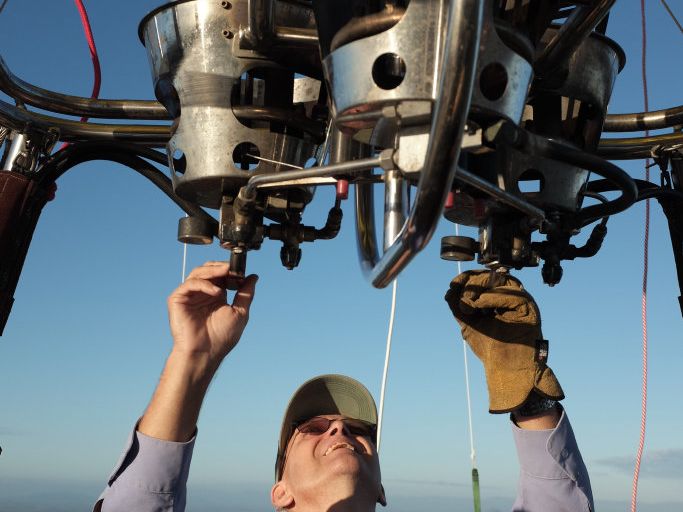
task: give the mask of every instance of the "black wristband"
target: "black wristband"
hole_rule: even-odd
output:
[[[529,397],[522,406],[514,411],[518,416],[525,417],[529,417],[538,415],[553,409],[557,406],[558,401],[548,398],[542,397],[534,392],[532,392]]]

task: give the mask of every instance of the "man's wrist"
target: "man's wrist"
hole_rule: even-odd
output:
[[[172,367],[174,372],[178,372],[187,380],[188,384],[195,385],[208,385],[218,369],[220,362],[216,362],[209,354],[202,352],[190,352],[180,349],[174,348],[169,355],[166,364],[167,367]]]
[[[210,358],[200,354],[173,350],[167,359],[165,367],[152,399],[138,426],[138,431],[153,438],[170,441],[185,442],[191,438],[195,430],[199,413],[204,397],[217,368]]]

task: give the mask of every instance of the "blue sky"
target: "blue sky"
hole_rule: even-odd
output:
[[[0,344],[0,510],[84,510],[98,496],[131,428],[148,401],[170,346],[164,300],[181,278],[182,246],[175,241],[179,210],[149,183],[125,168],[104,161],[79,166],[60,179],[57,197],[43,212],[18,287],[14,309]],[[329,372],[347,373],[363,381],[378,398],[391,291],[373,289],[362,277],[357,263],[351,201],[347,202],[340,237],[305,246],[300,267],[290,272],[280,267],[278,244],[266,242],[261,251],[250,254],[249,271],[261,274],[251,321],[240,344],[224,363],[203,407],[190,484],[192,510],[269,510],[268,494],[282,409],[294,388],[312,375]],[[563,281],[553,289],[543,286],[538,268],[517,273],[541,304],[545,336],[551,340],[550,361],[568,396],[565,402],[591,475],[599,510],[624,510],[630,498],[631,474],[640,422],[641,340],[640,311],[644,206],[639,205],[611,219],[603,250],[594,258],[566,263]],[[439,237],[453,233],[453,225],[443,221],[431,244],[399,277],[398,303],[382,445],[382,466],[391,512],[429,505],[430,510],[466,510],[469,502],[469,450],[460,334],[442,298],[456,267],[439,259]],[[640,488],[641,510],[657,512],[683,506],[678,485],[683,477],[682,412],[675,400],[683,386],[680,368],[683,352],[677,285],[667,225],[657,203],[652,204],[649,307],[650,379],[648,435]],[[1,54],[15,74],[37,85],[72,94],[89,95],[92,82],[91,64],[76,9],[72,2],[10,0],[0,18]],[[155,0],[87,3],[103,69],[102,98],[152,98],[153,94],[146,54],[137,37],[137,21],[159,3]],[[508,510],[516,487],[517,462],[506,418],[488,415],[484,379],[480,364],[470,357],[475,434],[484,510]],[[683,38],[658,2],[648,2],[650,107],[656,109],[680,104],[681,67],[674,66]],[[621,0],[612,12],[608,34],[625,48],[629,61],[617,81],[610,112],[641,111],[639,1]],[[332,190],[320,190],[305,216],[307,224],[321,225],[333,199]],[[189,266],[227,256],[217,245],[189,248]],[[643,162],[627,162],[622,165],[632,176],[643,176]]]

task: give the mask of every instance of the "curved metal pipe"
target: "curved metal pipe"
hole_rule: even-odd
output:
[[[601,175],[614,183],[621,192],[620,196],[606,203],[592,205],[581,209],[576,214],[576,224],[580,226],[593,222],[594,218],[609,216],[620,212],[626,209],[634,203],[638,195],[638,191],[635,182],[627,173],[615,165],[595,155],[581,151],[552,139],[548,139],[527,132],[519,131],[522,136],[523,146],[528,153],[568,163]]]
[[[88,141],[110,141],[135,143],[159,147],[164,146],[171,135],[171,125],[144,125],[84,123],[27,111],[0,100],[0,124],[16,130],[23,131],[30,127],[44,133],[52,129],[59,130],[61,140],[69,142]],[[236,106],[233,110],[237,118],[243,120],[254,120],[283,122],[287,125],[304,131],[321,140],[324,136],[322,124],[302,116],[293,115],[285,109],[266,107]]]
[[[254,48],[263,48],[271,44],[280,44],[313,47],[317,49],[318,43],[317,31],[313,29],[292,27],[277,27],[275,21],[275,0],[248,0],[248,7],[249,27],[243,32],[247,42]]]
[[[0,89],[8,95],[25,103],[42,109],[63,114],[84,117],[118,119],[161,120],[171,119],[164,106],[155,101],[137,100],[118,100],[96,99],[67,95],[55,92],[35,86],[14,75],[0,56]]]
[[[154,146],[163,146],[170,137],[170,126],[158,125],[126,125],[86,123],[58,118],[26,111],[0,100],[0,124],[22,132],[29,130],[34,130],[44,133],[54,130],[58,130],[60,134],[59,139],[67,142],[86,141],[111,141],[130,142]]]
[[[594,0],[594,4],[590,6],[581,5],[576,7],[570,16],[540,53],[534,65],[535,71],[541,75],[551,72],[570,56],[571,54],[596,27],[613,6],[616,0]]]
[[[356,213],[355,218],[358,255],[362,272],[366,275],[370,274],[380,259],[377,244],[376,229],[374,213],[374,185],[371,183],[355,183],[355,209]]]
[[[613,160],[640,159],[652,157],[651,153],[653,148],[659,145],[665,146],[676,144],[683,144],[683,133],[671,133],[647,137],[625,138],[605,138],[601,139],[598,147],[597,153],[600,157]]]
[[[249,33],[248,39],[257,47],[269,39],[273,37],[274,29],[274,19],[275,15],[274,0],[248,0]]]
[[[344,45],[359,39],[380,33],[389,29],[398,23],[402,18],[405,13],[405,9],[401,7],[397,7],[387,4],[385,10],[378,13],[371,14],[357,18],[353,18],[336,33],[330,44],[330,52],[331,52]]]
[[[140,154],[136,154],[132,148],[116,144],[96,142],[91,142],[69,146],[53,155],[49,159],[39,172],[39,181],[45,185],[56,180],[73,167],[82,163],[95,160],[106,160],[115,162],[133,169],[149,180],[163,192],[177,205],[190,216],[195,216],[206,220],[213,227],[217,230],[218,222],[202,208],[195,203],[184,199],[175,194],[171,180],[161,171],[140,157],[157,160],[156,156],[143,149]]]
[[[419,181],[414,203],[409,216],[393,244],[387,250],[368,275],[374,287],[382,288],[391,283],[412,258],[428,244],[436,227],[455,175],[462,137],[470,102],[476,68],[483,14],[484,0],[451,0],[449,4],[447,30],[439,66],[438,92],[433,116],[424,168]]]
[[[96,99],[62,94],[35,86],[13,75],[0,56],[0,89],[13,98],[41,109],[61,114],[92,118],[150,120],[171,120],[170,116],[164,106],[157,101],[139,100],[118,100]],[[233,106],[233,112],[240,121],[251,120],[280,122],[292,127],[300,129],[318,138],[323,138],[324,125],[283,108],[250,105],[248,106]],[[70,125],[71,129],[78,131],[76,125]]]
[[[409,202],[408,195],[408,183],[399,171],[395,170],[385,171],[384,178],[385,185],[384,204],[384,242],[383,246],[385,250],[392,245],[404,224],[408,213]]]
[[[649,112],[618,114],[607,115],[603,127],[603,131],[608,132],[623,132],[653,130],[674,127],[674,126],[683,124],[683,105],[675,107]]]

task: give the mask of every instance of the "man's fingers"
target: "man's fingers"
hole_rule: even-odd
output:
[[[229,268],[229,264],[226,262],[210,261],[205,264],[192,270],[187,278],[212,279],[219,278],[227,275]]]
[[[225,292],[223,289],[204,279],[190,277],[171,295],[170,300],[185,297],[193,293],[200,292],[213,297],[218,297]]]
[[[248,313],[255,293],[255,286],[259,276],[252,274],[244,279],[237,291],[232,304],[234,308],[239,309],[245,313]]]

